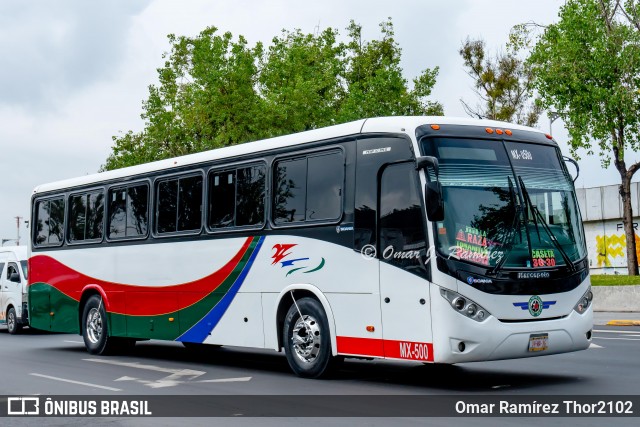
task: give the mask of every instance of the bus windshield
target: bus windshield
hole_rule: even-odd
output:
[[[586,248],[571,178],[563,164],[557,148],[553,146],[509,141],[488,141],[473,139],[437,138],[423,141],[423,150],[439,158],[440,171],[439,175],[445,206],[445,220],[436,224],[436,239],[438,252],[446,257],[487,267],[489,272],[505,268],[551,268],[563,266],[573,268],[573,263],[586,256]]]

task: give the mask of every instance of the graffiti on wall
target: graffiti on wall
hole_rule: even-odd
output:
[[[598,268],[614,266],[614,263],[619,265],[621,262],[626,264],[626,239],[624,233],[623,234],[597,235],[595,237],[597,260],[597,266]],[[640,260],[640,237],[635,233],[636,253]],[[618,260],[618,264],[614,262]]]

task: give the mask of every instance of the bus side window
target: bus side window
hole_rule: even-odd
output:
[[[341,216],[342,210],[342,190],[344,179],[344,162],[342,153],[338,152],[335,152],[324,155],[314,156],[308,157],[307,188],[306,219],[307,221],[328,219],[326,220],[337,219]]]
[[[109,239],[143,237],[147,235],[148,221],[148,197],[149,193],[148,184],[144,184],[130,186],[124,188],[110,189],[108,194],[109,206],[107,231]]]
[[[65,203],[64,198],[56,198],[47,200],[38,200],[36,203],[36,216],[34,230],[34,237],[33,241],[36,246],[54,245],[58,245],[62,244],[64,233],[64,215]]]
[[[412,162],[388,166],[382,174],[380,197],[380,257],[382,261],[419,275],[424,275],[426,271],[424,261],[426,254],[426,239],[423,216],[423,210],[420,197],[417,173]]]
[[[341,152],[332,151],[327,153],[311,154],[306,158],[289,159],[277,162],[274,172],[273,220],[277,225],[286,223],[320,221],[336,221],[342,216],[342,208],[344,177],[344,158]]]
[[[208,226],[213,229],[229,227],[252,226],[261,226],[264,222],[265,177],[266,171],[265,165],[257,165],[242,168],[212,172],[209,176],[208,215]]]
[[[274,192],[273,215],[275,224],[279,224],[304,221],[305,217],[305,199],[307,182],[306,165],[306,158],[291,160],[278,162],[275,169],[275,174],[274,181],[275,185]]]
[[[74,242],[88,240],[97,240],[102,239],[103,233],[104,203],[104,195],[102,191],[74,195],[69,198],[70,207],[69,220],[69,241]]]
[[[186,231],[196,232],[200,231],[202,220],[202,188],[203,178],[199,175],[161,180],[157,183],[157,217],[156,232],[161,233],[179,232]]]

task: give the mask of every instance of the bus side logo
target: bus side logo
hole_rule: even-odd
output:
[[[290,250],[298,244],[275,244],[272,248],[274,252],[272,256],[273,260],[272,265],[279,263],[281,264],[281,268],[288,267],[294,267],[285,274],[288,276],[293,273],[302,270],[301,273],[311,273],[319,270],[323,268],[325,264],[325,260],[322,256],[321,260],[317,266],[310,268],[310,265],[296,266],[295,263],[299,262],[303,264],[309,264],[303,261],[310,261],[310,258],[306,257],[300,258],[284,259],[293,254]]]

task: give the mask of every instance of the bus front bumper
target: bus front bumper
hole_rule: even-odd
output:
[[[512,322],[503,322],[492,316],[480,323],[467,317],[454,310],[447,300],[441,297],[438,286],[432,286],[433,341],[434,363],[455,363],[522,358],[569,352],[587,349],[591,342],[591,334],[593,326],[593,316],[592,305],[581,315],[572,309],[565,317],[547,320]],[[530,347],[530,340],[537,336],[546,336],[547,349],[534,351]]]

